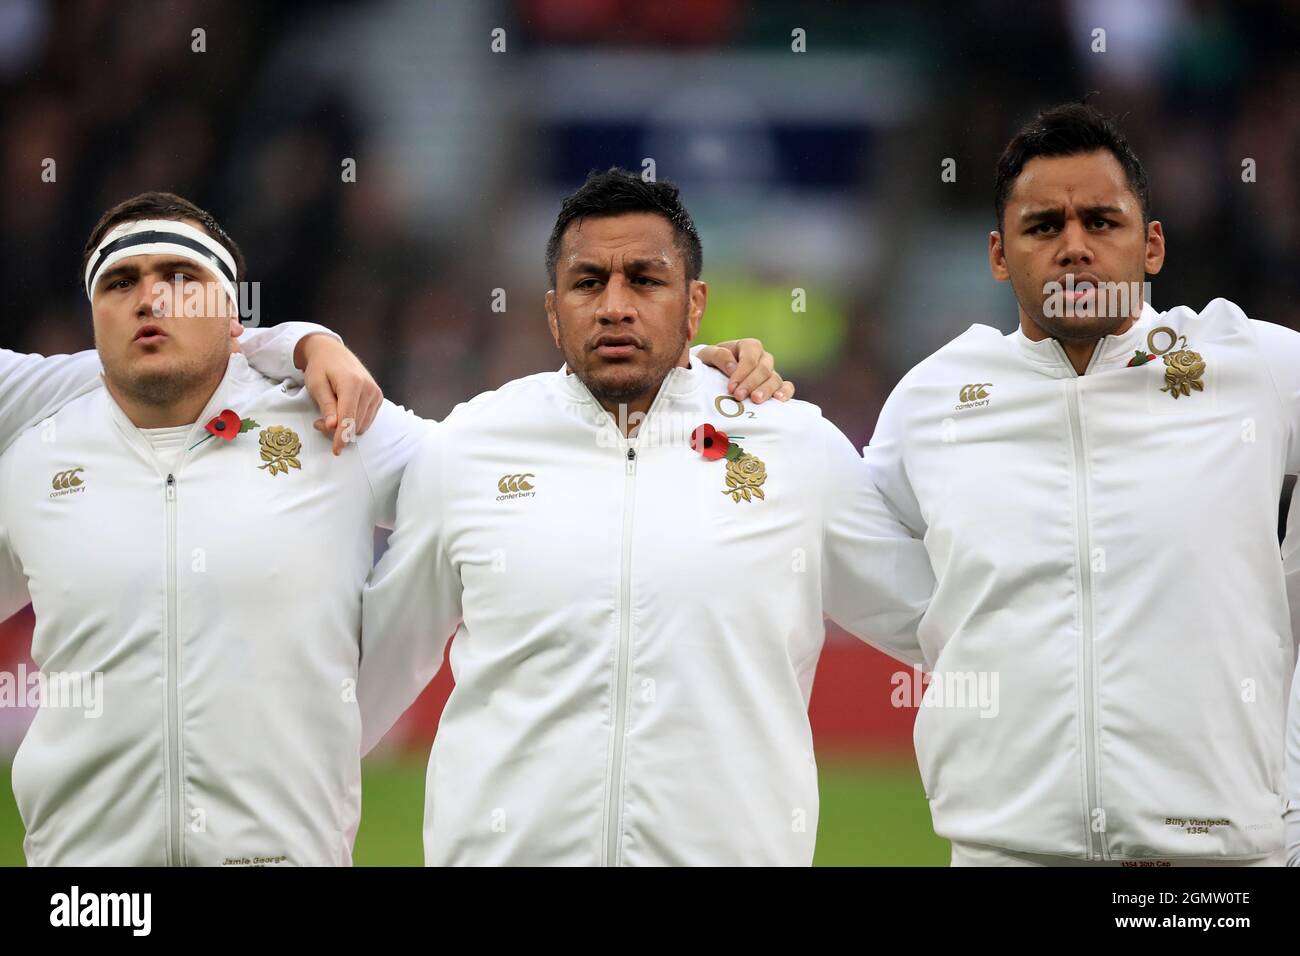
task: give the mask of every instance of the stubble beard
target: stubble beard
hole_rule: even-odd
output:
[[[229,361],[229,345],[224,352],[214,348],[211,353],[158,369],[133,370],[129,361],[103,361],[105,376],[112,388],[137,403],[154,408],[170,408],[200,389],[213,387],[214,381],[219,381]]]
[[[1040,287],[1025,290],[1025,295],[1013,287],[1018,303],[1022,309],[1040,329],[1050,337],[1064,342],[1079,343],[1094,341],[1104,336],[1114,334],[1121,325],[1130,319],[1133,315],[1085,314],[1047,316],[1046,311],[1046,302]],[[1095,312],[1106,313],[1106,303],[1100,288],[1093,295],[1093,308]],[[1131,313],[1136,314],[1140,309],[1140,303],[1131,300],[1129,307]],[[1028,302],[1033,308],[1026,308]]]
[[[689,339],[688,316],[683,316],[677,340],[660,354],[652,341],[647,340],[643,352],[654,360],[642,373],[630,378],[621,375],[605,377],[592,374],[592,363],[599,360],[593,359],[591,351],[585,351],[576,363],[566,350],[565,358],[568,365],[596,400],[607,406],[628,404],[655,392],[677,362]]]

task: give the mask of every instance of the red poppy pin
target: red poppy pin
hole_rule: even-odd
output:
[[[255,420],[241,418],[238,413],[230,409],[225,409],[207,423],[204,427],[208,434],[190,447],[190,451],[194,448],[213,437],[221,438],[226,441],[232,441],[237,435],[249,430],[260,427]]]
[[[1126,367],[1133,367],[1140,366],[1155,360],[1156,355],[1140,350],[1135,350],[1135,356],[1129,360]]]
[[[727,456],[728,450],[732,444],[727,434],[717,430],[712,424],[702,424],[692,433],[691,442],[692,449],[697,451],[707,460],[716,460]]]
[[[721,492],[730,495],[735,502],[766,498],[762,487],[767,477],[765,464],[752,454],[748,453],[725,433],[706,423],[696,428],[692,434],[691,447],[709,461],[726,459],[727,465],[725,476],[726,486]]]

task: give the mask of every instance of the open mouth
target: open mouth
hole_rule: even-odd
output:
[[[157,344],[167,338],[167,334],[158,325],[148,324],[141,327],[137,332],[133,340],[134,342],[142,344]]]

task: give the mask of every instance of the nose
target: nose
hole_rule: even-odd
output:
[[[595,317],[603,325],[635,322],[640,318],[631,288],[625,277],[616,273],[610,276],[604,287],[596,308]]]
[[[1057,253],[1056,262],[1058,266],[1089,266],[1094,262],[1094,256],[1089,245],[1087,231],[1078,219],[1070,219],[1066,223],[1061,235],[1061,245]]]
[[[161,275],[144,275],[138,286],[138,297],[134,313],[140,318],[158,318],[170,315],[171,299],[171,289]]]

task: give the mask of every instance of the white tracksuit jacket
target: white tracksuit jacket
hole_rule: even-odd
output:
[[[1198,314],[1184,306],[1160,314],[1148,305],[1130,331],[1101,340],[1083,376],[1076,375],[1059,343],[975,325],[906,374],[887,402],[866,457],[873,477],[894,512],[925,542],[938,584],[918,634],[927,663],[937,675],[997,674],[1000,698],[997,718],[986,719],[973,707],[921,706],[914,741],[937,832],[947,838],[1017,851],[1095,860],[1267,857],[1282,845],[1284,715],[1295,655],[1276,532],[1282,476],[1300,471],[1300,334],[1251,319],[1221,298]],[[1163,360],[1125,367],[1156,327],[1168,326],[1204,359],[1201,387],[1172,398]],[[1164,350],[1170,337],[1161,332],[1153,344]]]
[[[562,371],[526,377],[457,407],[413,458],[403,479],[394,534],[365,591],[360,692],[366,749],[382,735],[440,667],[449,635],[455,686],[438,728],[427,777],[424,853],[428,864],[810,864],[819,812],[817,778],[806,706],[824,636],[823,611],[855,633],[916,661],[915,627],[934,584],[923,547],[893,520],[869,482],[861,456],[815,406],[800,402],[740,406],[726,394],[726,377],[696,362],[671,371],[634,439],[627,441],[577,378]],[[729,494],[727,462],[707,461],[688,447],[689,432],[707,422],[728,433],[764,465],[760,497]]]
[[[26,829],[25,848],[29,864],[126,865],[348,864],[359,815],[361,725],[355,700],[362,587],[372,566],[374,526],[391,523],[401,471],[429,424],[386,402],[371,428],[336,459],[329,439],[311,427],[319,412],[306,390],[256,374],[238,353],[175,460],[163,462],[107,392],[100,388],[70,402],[47,423],[24,433],[0,459],[0,574],[6,615],[23,604],[27,587],[37,617],[31,655],[44,673],[102,673],[103,713],[97,720],[72,707],[41,707],[13,762],[12,784]],[[259,424],[229,442],[213,437],[195,447],[205,423],[226,407]],[[75,470],[78,484],[51,481]]]
[[[102,385],[100,359],[93,349],[70,355],[41,356],[0,349],[0,451],[4,450],[24,430],[52,414],[72,399]],[[336,334],[314,323],[286,322],[273,327],[245,329],[238,341],[250,366],[274,380],[290,379],[301,384],[303,375],[293,364],[293,353],[297,344],[306,334],[325,333],[338,340]]]

